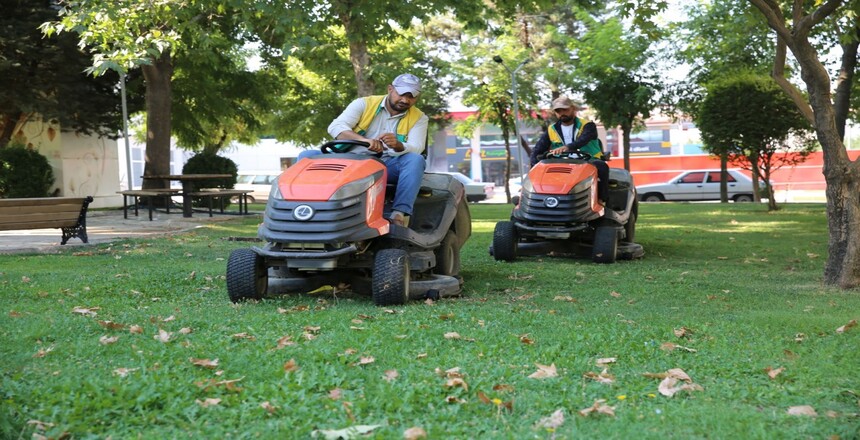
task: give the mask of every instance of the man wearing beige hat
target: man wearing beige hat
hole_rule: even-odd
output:
[[[406,227],[412,213],[415,200],[419,191],[426,163],[424,158],[421,154],[425,148],[429,118],[420,110],[414,106],[418,99],[421,89],[420,80],[413,74],[400,74],[387,86],[387,95],[378,95],[359,98],[351,102],[346,108],[328,127],[328,132],[333,138],[363,141],[369,143],[368,147],[355,147],[349,152],[361,154],[380,154],[388,170],[388,182],[397,184],[391,213],[389,217],[391,223]],[[320,150],[306,150],[299,155],[299,160],[312,155],[319,154]]]
[[[608,196],[608,182],[609,168],[604,159],[604,155],[601,144],[598,138],[596,126],[594,122],[577,117],[577,107],[566,95],[552,101],[552,108],[558,119],[556,123],[549,126],[547,131],[540,138],[531,154],[531,166],[535,165],[546,155],[560,156],[570,152],[579,151],[589,154],[592,158],[589,162],[596,167],[598,175],[598,197],[604,206]]]

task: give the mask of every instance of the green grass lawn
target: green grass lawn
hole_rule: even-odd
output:
[[[463,296],[430,304],[419,302],[391,309],[375,307],[369,297],[330,292],[274,297],[258,303],[230,304],[223,275],[230,250],[250,245],[227,237],[255,237],[257,219],[241,219],[170,237],[70,249],[56,255],[1,255],[0,266],[0,438],[62,437],[79,438],[308,438],[314,433],[372,424],[372,438],[403,438],[408,428],[421,427],[429,438],[680,438],[857,438],[860,434],[860,326],[838,333],[837,329],[860,317],[860,294],[821,286],[827,243],[825,210],[822,205],[789,205],[772,214],[759,204],[642,204],[636,240],[645,247],[645,258],[608,265],[555,257],[524,257],[513,263],[496,262],[487,254],[495,222],[509,217],[509,206],[472,204],[473,234],[462,251]],[[681,368],[691,380],[671,398],[661,394],[659,373]],[[789,415],[789,408],[809,405],[818,416]],[[602,399],[603,411],[579,414]]]

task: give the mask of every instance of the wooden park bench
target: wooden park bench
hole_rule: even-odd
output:
[[[239,214],[248,214],[248,195],[253,190],[242,190],[219,188],[206,188],[196,192],[188,194],[193,197],[197,197],[206,199],[208,204],[208,213],[211,218],[213,215],[213,199],[218,199],[219,203],[220,213],[224,214],[224,199],[237,199],[239,208]]]
[[[149,216],[149,220],[153,221],[153,212],[154,208],[153,199],[164,198],[165,202],[166,211],[169,215],[172,196],[180,194],[180,189],[146,189],[144,190],[126,190],[116,192],[123,196],[123,206],[124,218],[128,219],[128,198],[132,197],[135,216],[138,216],[139,212],[138,210],[141,199],[145,200],[148,208]]]
[[[18,198],[0,199],[0,230],[20,230],[54,228],[60,228],[62,232],[62,240],[60,244],[65,245],[69,239],[76,237],[81,239],[85,243],[89,243],[86,228],[86,215],[89,205],[93,200],[92,196],[81,197],[25,198]]]

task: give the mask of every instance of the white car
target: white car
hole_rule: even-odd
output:
[[[239,173],[235,189],[246,190],[252,190],[253,192],[248,194],[248,202],[253,203],[259,201],[266,202],[268,198],[272,185],[277,179],[280,173],[276,172],[267,171],[263,172]]]
[[[640,200],[644,202],[677,201],[720,200],[720,182],[721,174],[719,169],[714,170],[701,170],[689,171],[682,173],[665,183],[641,185],[636,187]],[[728,170],[727,182],[728,198],[736,202],[750,202],[754,201],[752,180],[738,170]],[[760,196],[767,185],[763,182],[759,182],[761,189]]]
[[[451,175],[465,186],[467,201],[474,202],[485,200],[492,197],[495,189],[495,184],[491,182],[475,182],[464,174],[457,172],[433,172],[439,174],[446,174]]]

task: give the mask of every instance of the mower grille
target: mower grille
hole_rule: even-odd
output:
[[[562,225],[592,220],[594,214],[590,207],[590,196],[591,190],[590,186],[580,192],[562,195],[550,195],[528,192],[524,191],[520,200],[519,210],[514,211],[515,218],[522,221],[549,224],[557,224]],[[552,208],[546,206],[546,200],[550,196],[558,200],[558,205]]]
[[[571,167],[549,167],[546,171],[547,174],[571,174],[573,170]]]
[[[270,200],[266,208],[263,221],[259,228],[259,237],[266,241],[278,243],[291,242],[301,243],[342,242],[362,240],[379,236],[377,230],[367,227],[365,215],[366,209],[365,194],[343,200],[318,202],[278,200]],[[304,221],[296,219],[293,214],[296,208],[303,205],[312,208],[314,212],[312,217]]]

